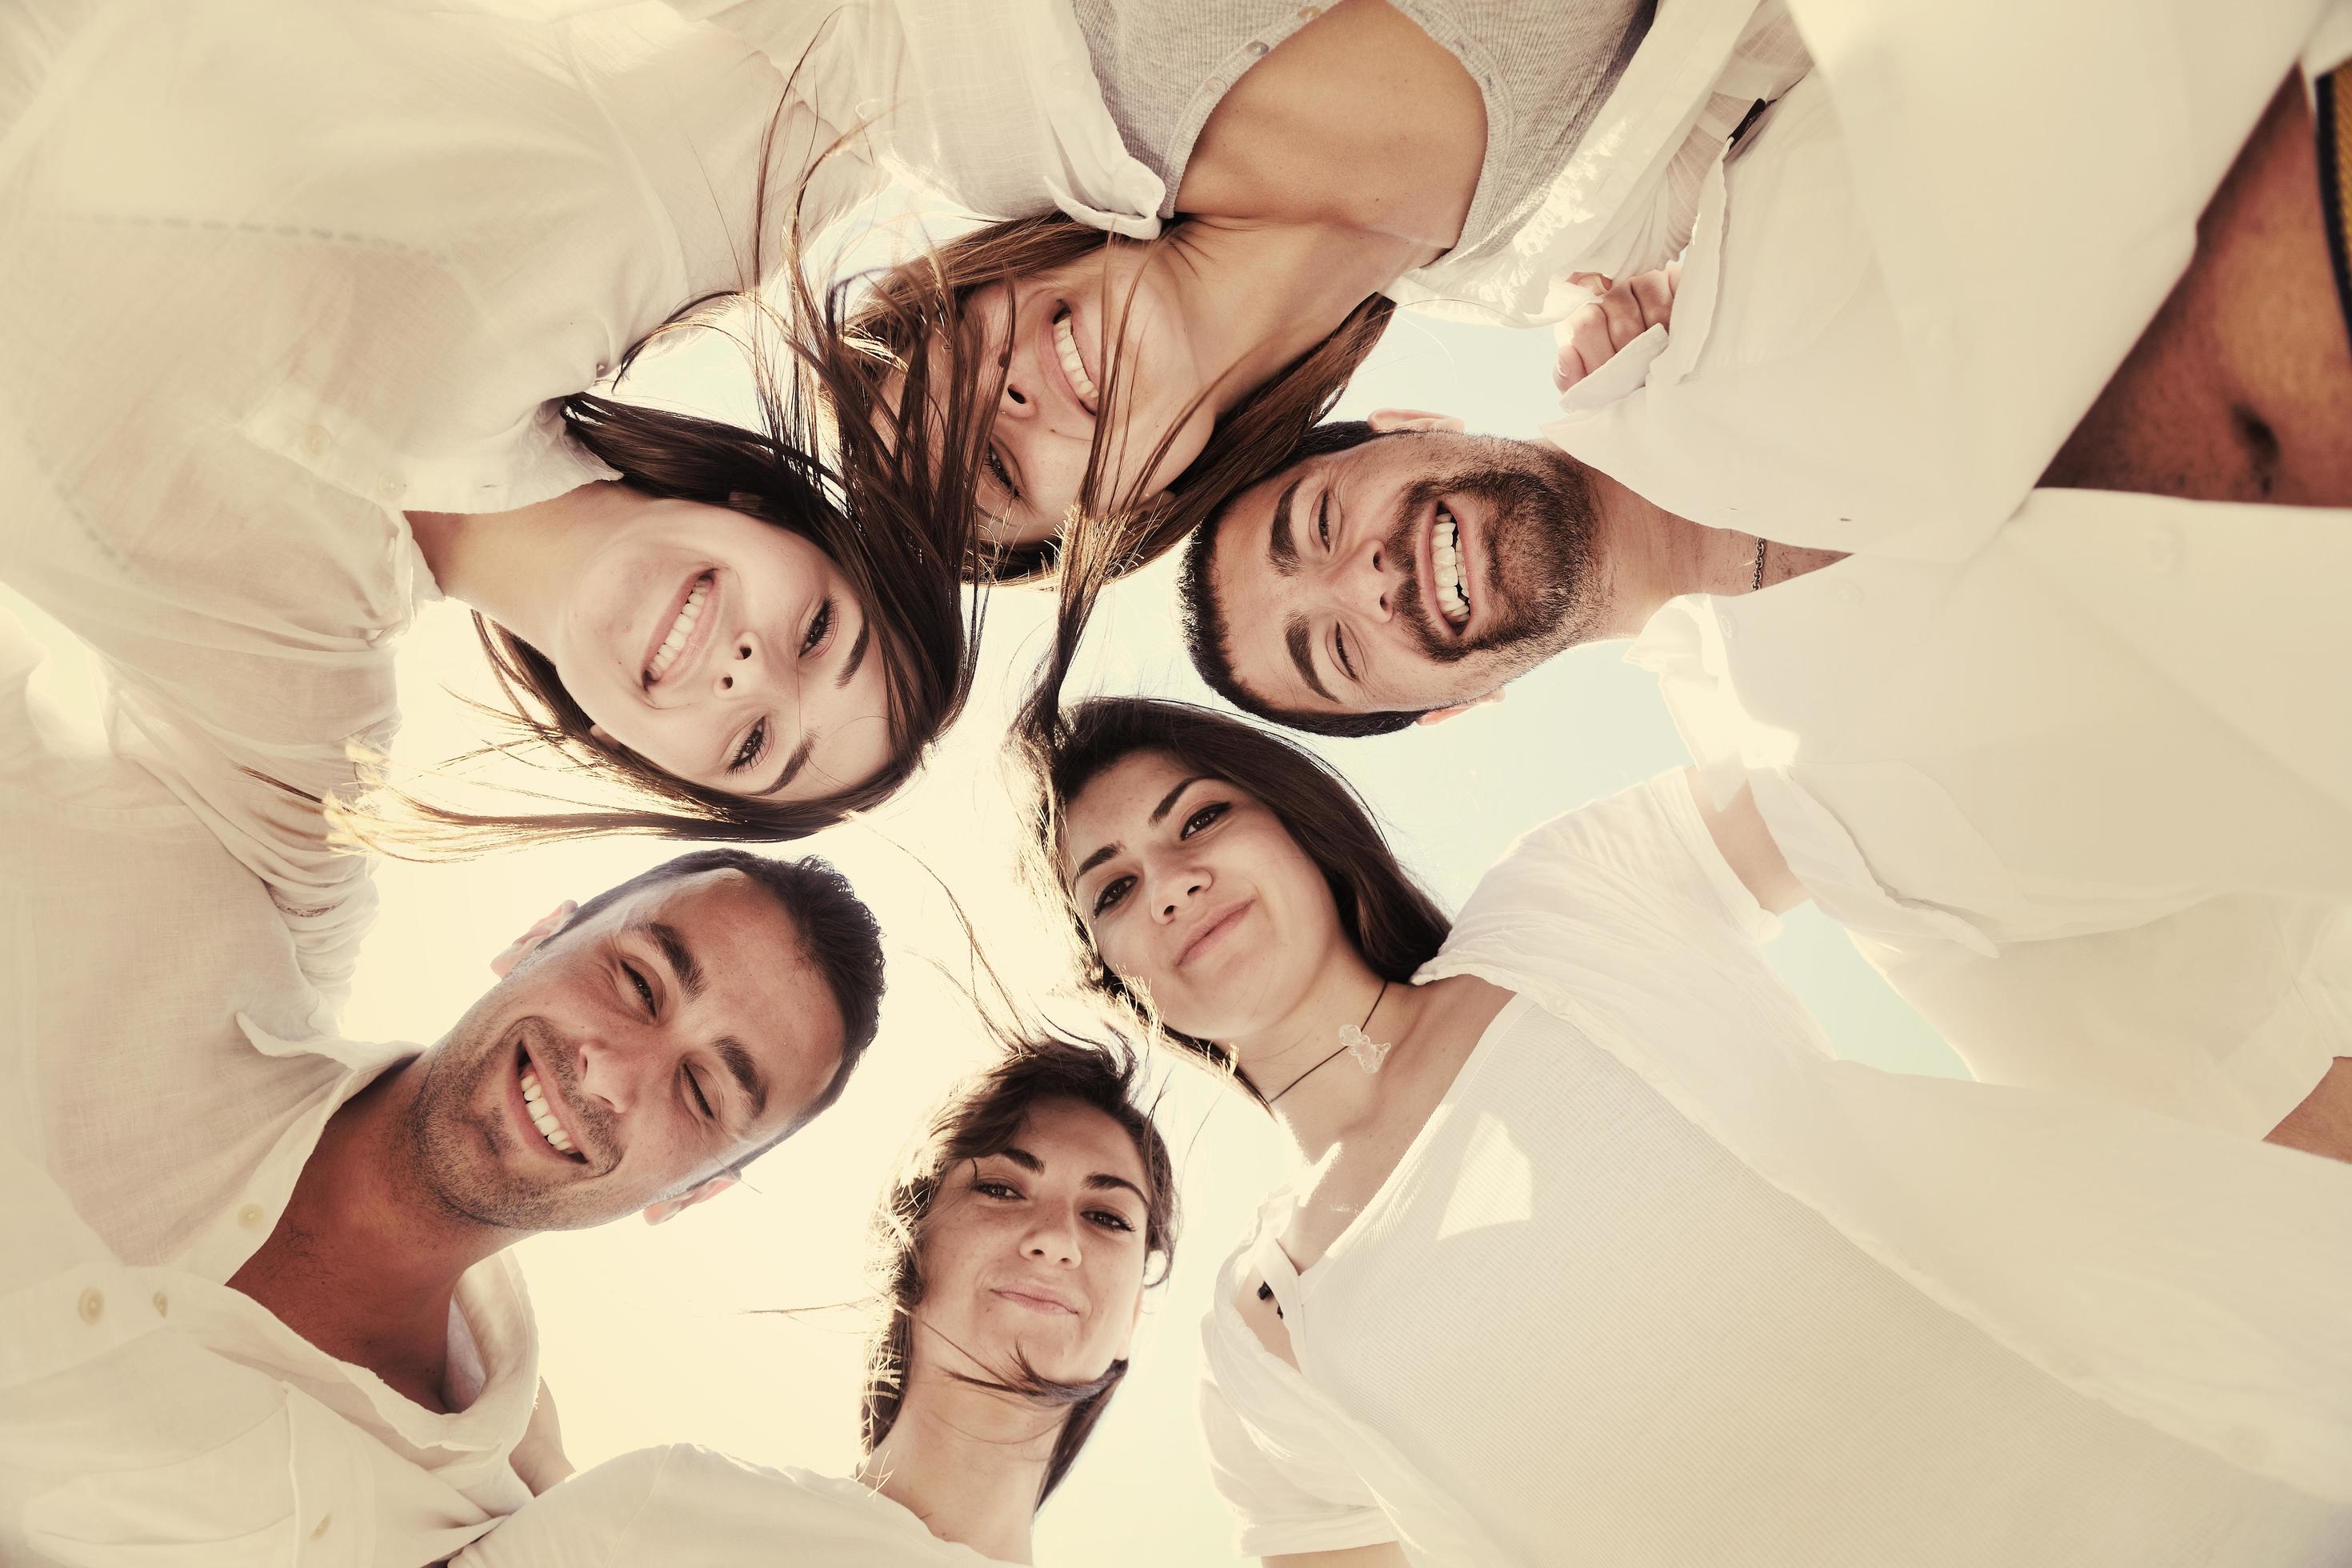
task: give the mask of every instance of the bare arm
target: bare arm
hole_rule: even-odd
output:
[[[2352,1058],[2336,1057],[2316,1088],[2267,1135],[2266,1141],[2340,1161],[2352,1162]]]
[[[1261,1559],[1263,1568],[1409,1568],[1408,1561],[1396,1542],[1391,1542],[1371,1546],[1348,1549],[1335,1552],[1282,1555]]]
[[[1764,822],[1748,786],[1744,784],[1729,802],[1719,808],[1713,805],[1694,767],[1685,773],[1699,813],[1725,861],[1763,908],[1775,914],[1781,913],[1808,900],[1811,894],[1792,872]]]

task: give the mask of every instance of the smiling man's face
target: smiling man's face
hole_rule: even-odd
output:
[[[1420,712],[1474,702],[1579,639],[1592,621],[1591,493],[1580,470],[1549,446],[1444,430],[1411,430],[1296,464],[1239,496],[1218,527],[1208,580],[1234,679],[1272,710],[1311,713]]]
[[[807,956],[795,921],[772,893],[738,870],[706,871],[642,887],[543,941],[409,1070],[424,1074],[406,1120],[422,1184],[445,1208],[475,1223],[523,1231],[582,1228],[686,1199],[796,1121],[831,1082],[841,1063],[845,1024],[824,976]]]

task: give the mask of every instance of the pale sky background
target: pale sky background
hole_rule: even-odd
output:
[[[871,819],[792,847],[835,860],[876,910],[889,940],[890,984],[878,1041],[836,1109],[753,1167],[747,1184],[659,1229],[634,1222],[521,1244],[569,1451],[583,1468],[637,1447],[688,1439],[756,1461],[843,1473],[855,1462],[855,1408],[868,1313],[858,1306],[789,1317],[766,1311],[862,1301],[867,1212],[916,1121],[954,1075],[980,1062],[984,1047],[960,998],[931,965],[963,971],[965,948],[931,874],[955,890],[1001,970],[1040,994],[1061,983],[1059,945],[1014,881],[1012,818],[996,759],[1005,715],[1045,643],[1045,595],[1007,591],[992,605],[984,669],[968,712],[916,784]],[[1161,1121],[1182,1178],[1183,1237],[1172,1279],[1151,1299],[1127,1385],[1038,1527],[1040,1563],[1214,1564],[1234,1563],[1229,1521],[1209,1484],[1191,1404],[1198,1325],[1213,1275],[1262,1194],[1283,1178],[1286,1152],[1263,1113],[1161,1053]],[[1392,738],[1316,743],[1371,801],[1404,859],[1452,907],[1521,831],[1686,760],[1648,674],[1622,664],[1622,644],[1574,649],[1514,687],[1506,703]],[[382,866],[383,904],[344,1024],[351,1036],[431,1042],[490,984],[488,959],[562,898],[582,899],[675,852],[653,840],[611,840],[497,857],[460,866]],[[1340,411],[1409,405],[1461,414],[1474,429],[1530,437],[1549,406],[1549,334],[1399,318]],[[1957,1060],[1810,908],[1792,916],[1770,954],[1845,1056],[1906,1070],[1958,1072]],[[477,744],[482,721],[450,696],[486,685],[467,616],[446,603],[428,608],[400,654],[404,726],[394,757],[425,767]],[[1074,688],[1209,700],[1185,661],[1175,629],[1171,562],[1110,594],[1096,623],[1091,662]],[[736,397],[732,354],[690,349],[657,362],[629,389],[723,412]],[[87,660],[60,640],[48,683],[61,700],[91,700]],[[21,603],[2,593],[37,633],[63,637]]]

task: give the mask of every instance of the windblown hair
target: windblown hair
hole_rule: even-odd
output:
[[[870,1248],[887,1317],[870,1342],[861,1406],[861,1445],[866,1455],[877,1449],[900,1416],[916,1341],[916,1310],[924,1298],[923,1247],[929,1223],[953,1169],[1013,1147],[1024,1119],[1040,1101],[1073,1100],[1108,1114],[1131,1139],[1146,1173],[1146,1258],[1158,1257],[1160,1269],[1146,1285],[1161,1283],[1172,1260],[1178,1225],[1176,1184],[1171,1156],[1151,1116],[1135,1099],[1140,1066],[1135,1053],[1122,1045],[1107,1047],[1041,1032],[1008,1043],[1000,1060],[955,1086],[935,1110],[912,1154],[882,1197],[870,1224]],[[1036,1504],[1052,1495],[1084,1447],[1127,1373],[1129,1363],[1118,1359],[1096,1379],[1070,1384],[1042,1378],[1024,1363],[998,1373],[992,1380],[952,1373],[962,1381],[1066,1411]]]
[[[1024,873],[1039,897],[1059,910],[1075,972],[1085,990],[1222,1076],[1231,1077],[1262,1104],[1265,1098],[1223,1046],[1170,1029],[1141,994],[1110,968],[1096,947],[1062,871],[1067,809],[1090,784],[1126,758],[1140,753],[1162,754],[1188,772],[1215,778],[1247,792],[1272,811],[1322,874],[1332,893],[1344,934],[1376,974],[1403,984],[1442,946],[1451,924],[1436,900],[1402,868],[1365,804],[1349,783],[1319,757],[1261,727],[1191,704],[1138,697],[1088,699],[1056,719],[1033,709],[1008,745],[1022,787]]]
[[[375,848],[428,858],[621,831],[693,840],[788,840],[807,836],[887,799],[915,774],[929,744],[961,714],[975,672],[985,604],[975,596],[967,613],[961,567],[971,552],[971,468],[953,441],[937,463],[924,421],[884,439],[891,406],[879,396],[868,348],[848,324],[850,283],[817,293],[805,276],[803,216],[815,174],[849,139],[814,150],[790,196],[790,216],[774,270],[785,297],[780,305],[761,296],[770,172],[782,105],[761,155],[745,289],[691,300],[627,352],[614,374],[620,383],[646,347],[678,330],[714,327],[723,311],[740,310],[749,324],[734,333],[749,362],[761,418],[757,430],[582,392],[563,401],[565,433],[643,495],[731,508],[807,539],[824,552],[850,583],[873,626],[889,693],[890,757],[875,775],[824,796],[799,801],[747,798],[678,777],[629,749],[600,739],[548,657],[507,629],[474,617],[505,705],[488,709],[514,732],[489,752],[540,751],[646,800],[641,807],[496,815],[455,809],[387,786],[378,793],[395,811],[338,805],[336,821],[347,836]]]
[[[1409,726],[1422,715],[1416,711],[1395,710],[1356,713],[1331,713],[1284,709],[1272,704],[1240,681],[1233,668],[1228,627],[1213,578],[1217,537],[1234,500],[1242,493],[1237,490],[1206,517],[1187,542],[1180,581],[1181,625],[1187,650],[1196,672],[1212,689],[1241,710],[1284,727],[1336,738],[1356,738],[1391,733]],[[1359,420],[1322,423],[1307,433],[1283,459],[1260,477],[1271,480],[1308,459],[1343,453],[1385,434]]]

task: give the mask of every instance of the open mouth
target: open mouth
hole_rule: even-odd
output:
[[[1057,308],[1051,321],[1050,339],[1055,356],[1073,397],[1090,417],[1098,414],[1099,394],[1096,381],[1088,372],[1078,348],[1074,315],[1068,306]]]
[[[527,1119],[545,1144],[559,1156],[579,1163],[588,1163],[554,1112],[551,1098],[540,1081],[527,1049],[517,1049],[517,1079]]]
[[[1436,507],[1430,536],[1430,595],[1436,612],[1455,632],[1465,630],[1471,616],[1466,552],[1462,542],[1460,521],[1442,503]]]
[[[715,572],[705,571],[685,585],[671,619],[657,630],[657,640],[652,644],[641,670],[642,683],[650,689],[680,662],[690,647],[697,647],[708,631],[702,621],[716,590]]]

